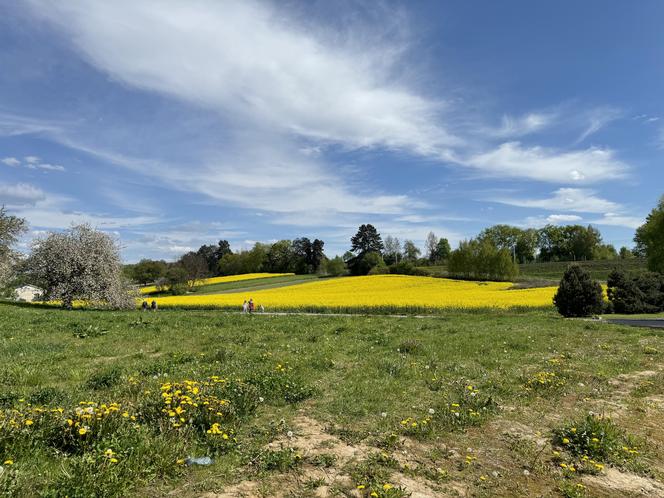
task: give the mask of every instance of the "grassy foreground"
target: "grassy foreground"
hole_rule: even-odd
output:
[[[629,490],[649,489],[654,497],[662,492],[664,430],[659,422],[664,412],[664,331],[614,326],[595,322],[563,320],[551,312],[452,314],[427,318],[296,316],[249,316],[208,311],[161,311],[157,313],[47,310],[0,305],[0,493],[9,496],[161,496],[172,491],[175,496],[282,496],[299,497],[322,496],[627,496]],[[186,465],[186,457],[212,456],[211,466]]]

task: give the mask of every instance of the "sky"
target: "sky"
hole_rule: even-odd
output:
[[[382,235],[414,240],[421,247],[430,230],[454,244],[500,222],[525,228],[556,224],[593,224],[614,246],[632,246],[634,232],[664,192],[664,2],[535,1],[309,1],[125,0],[103,1],[0,0],[0,203],[29,222],[31,231],[20,247],[26,251],[32,238],[85,222],[118,237],[126,263],[146,258],[175,259],[184,252],[227,238],[234,250],[250,248],[254,243],[306,237],[323,239],[327,255],[344,254],[359,224],[373,223]]]

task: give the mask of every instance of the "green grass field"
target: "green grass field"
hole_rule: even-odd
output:
[[[545,262],[543,263],[531,263],[519,265],[519,275],[516,282],[540,281],[544,284],[558,283],[562,277],[564,272],[572,262]],[[622,269],[626,271],[641,271],[646,269],[646,261],[641,258],[625,259],[619,259],[613,260],[583,261],[575,262],[588,271],[594,279],[606,281],[610,272],[615,268]],[[435,276],[447,276],[447,268],[444,266],[437,266],[419,267],[423,270]]]
[[[651,486],[654,496],[662,490],[664,434],[660,421],[664,411],[664,331],[614,326],[598,322],[562,319],[552,312],[450,314],[425,318],[238,315],[209,311],[114,312],[49,310],[0,304],[0,494],[7,496],[205,496],[381,496],[626,496],[627,486]],[[576,438],[577,427],[603,433],[596,442]],[[188,466],[183,462],[189,457],[212,456],[211,466]],[[584,420],[590,410],[613,418]]]
[[[640,271],[646,269],[646,263],[644,259],[638,258],[631,259],[621,259],[606,261],[581,261],[575,262],[588,271],[592,277],[598,280],[606,281],[610,272],[617,268],[627,271]],[[550,262],[546,263],[532,263],[520,265],[520,279],[542,279],[559,281],[570,262]]]

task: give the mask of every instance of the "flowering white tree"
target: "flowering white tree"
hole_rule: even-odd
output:
[[[4,206],[0,206],[0,292],[11,282],[15,274],[15,269],[19,256],[12,248],[19,238],[27,229],[27,224],[25,219],[20,218],[7,214]]]
[[[61,300],[63,307],[70,309],[75,300],[84,300],[99,306],[114,308],[130,308],[134,306],[134,301],[123,280],[119,247],[116,241],[109,235],[94,229],[88,225],[79,225],[60,233],[51,232],[48,236],[33,243],[32,252],[26,263],[27,270],[34,281],[44,289],[44,300]]]

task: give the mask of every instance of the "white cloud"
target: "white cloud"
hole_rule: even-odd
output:
[[[47,163],[43,163],[39,157],[33,156],[28,156],[24,158],[25,163],[22,167],[29,169],[38,169],[48,171],[57,171],[61,172],[65,171],[64,166]],[[18,167],[22,165],[21,161],[14,157],[6,157],[0,161],[0,162],[11,167]]]
[[[542,199],[497,198],[492,201],[519,207],[578,212],[597,213],[602,213],[620,208],[620,205],[597,196],[593,190],[572,188],[560,188],[552,193],[552,197]]]
[[[500,138],[511,138],[528,135],[534,133],[552,125],[558,118],[557,113],[551,112],[534,112],[516,117],[504,115],[500,127],[496,129],[488,129],[484,132],[490,136]]]
[[[20,183],[16,184],[0,184],[0,204],[4,204],[9,208],[17,208],[28,206],[33,206],[39,201],[46,199],[45,193],[40,189],[32,185],[24,183]]]
[[[603,217],[595,220],[592,220],[591,223],[599,225],[617,226],[630,228],[635,229],[641,226],[645,222],[644,218],[629,216],[622,215],[617,213],[606,213]]]
[[[592,148],[567,152],[558,151],[537,146],[533,147],[524,147],[518,142],[507,142],[488,152],[475,155],[461,163],[497,176],[519,177],[548,182],[567,183],[588,183],[624,177],[627,171],[627,166],[614,157],[613,151],[609,149]]]
[[[582,220],[582,217],[577,215],[554,214],[553,215],[549,215],[546,219],[547,222],[553,224],[562,224],[572,222],[577,222]]]
[[[37,169],[49,171],[56,171],[63,172],[67,170],[63,166],[46,163],[36,162],[38,163],[30,163],[26,166],[30,169]]]
[[[252,1],[221,2],[204,0],[186,2],[149,0],[138,2],[127,0],[92,3],[74,0],[64,3],[33,0],[35,14],[46,16],[68,33],[76,47],[98,68],[133,86],[162,92],[196,104],[279,130],[355,148],[378,146],[406,149],[421,154],[437,154],[460,141],[440,125],[437,119],[444,107],[443,103],[430,100],[411,89],[393,74],[395,64],[403,54],[404,46],[391,45],[383,38],[374,44],[358,30],[346,39],[328,36],[323,26],[308,26],[281,6]],[[362,26],[368,33],[377,26]]]
[[[592,110],[587,113],[587,119],[588,123],[584,130],[576,141],[577,144],[582,142],[586,139],[617,119],[623,116],[623,112],[617,108],[609,107],[600,107]]]
[[[3,158],[0,162],[8,166],[13,167],[19,166],[21,164],[20,160],[19,160],[14,157],[5,157],[7,158]]]

